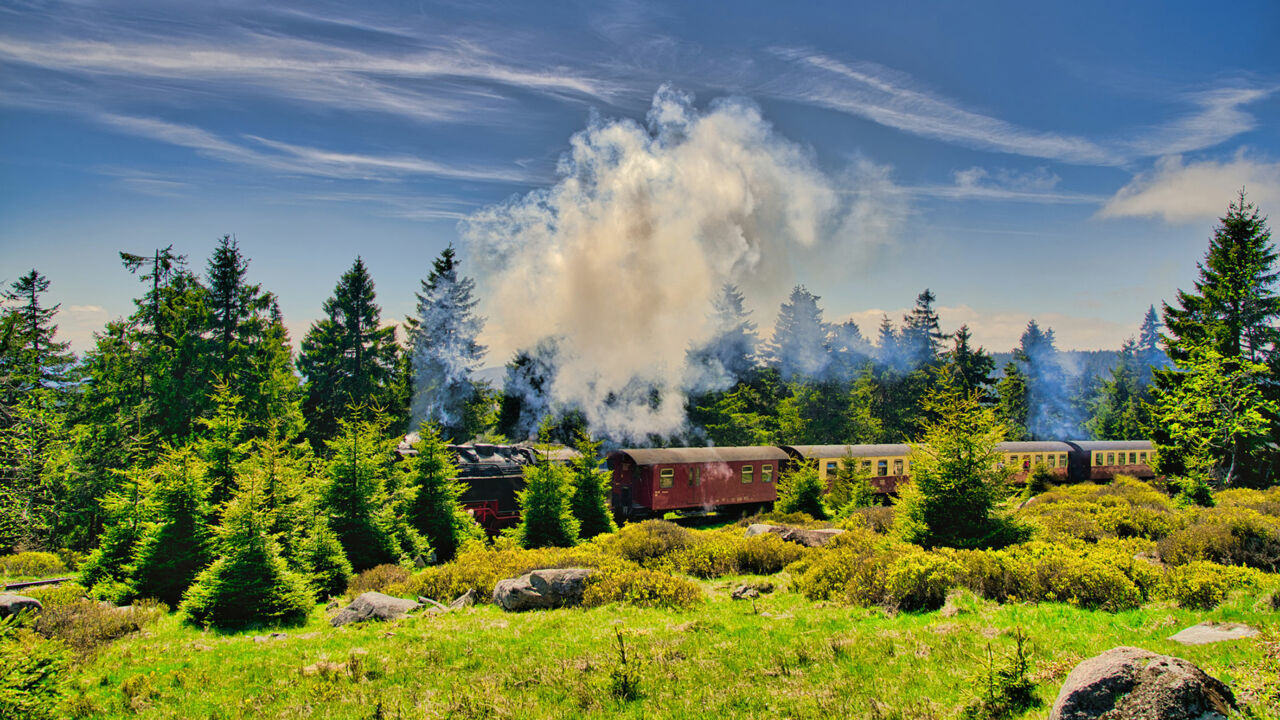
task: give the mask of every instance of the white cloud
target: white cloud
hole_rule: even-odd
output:
[[[1200,109],[1195,113],[1171,121],[1141,134],[1139,138],[1127,143],[1136,155],[1143,157],[1160,156],[1197,150],[1217,145],[1256,127],[1257,119],[1239,107],[1263,99],[1275,91],[1252,88],[1224,88],[1186,95],[1186,100]]]
[[[954,184],[950,185],[929,185],[908,187],[904,189],[916,195],[953,200],[993,200],[1027,202],[1047,204],[1099,204],[1106,199],[1102,196],[1058,190],[1059,176],[1042,167],[1029,172],[1022,172],[1005,169],[991,171],[981,167],[973,167],[953,173]]]
[[[1132,216],[1141,217],[1159,217],[1168,223],[1191,222],[1220,217],[1242,188],[1246,188],[1249,199],[1265,211],[1280,207],[1280,162],[1269,162],[1248,158],[1242,149],[1231,160],[1219,162],[1211,160],[1185,163],[1179,154],[1160,158],[1152,170],[1138,175],[1109,199],[1099,213],[1100,217],[1108,218]]]
[[[105,114],[97,117],[99,121],[131,134],[191,149],[204,156],[223,161],[283,173],[292,173],[340,179],[391,180],[407,176],[427,176],[462,180],[509,183],[526,182],[529,178],[528,172],[516,168],[488,168],[460,165],[450,165],[412,156],[377,156],[331,151],[286,143],[250,135],[245,137],[258,145],[280,152],[270,153],[233,142],[197,127],[150,118]]]

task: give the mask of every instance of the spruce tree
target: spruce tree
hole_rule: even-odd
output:
[[[312,324],[302,343],[302,351],[298,359],[298,368],[305,377],[303,412],[306,419],[306,436],[318,450],[339,432],[339,419],[345,415],[349,406],[387,406],[397,350],[394,327],[381,328],[374,286],[363,260],[358,257],[352,267],[341,277],[333,295],[323,303],[324,318]]]
[[[189,623],[227,629],[237,629],[253,625],[299,624],[305,621],[314,601],[304,578],[289,569],[271,532],[271,512],[266,506],[260,484],[250,479],[228,506],[218,530],[218,551],[214,562],[196,577],[178,609]]]
[[[852,449],[848,447],[840,460],[827,497],[828,504],[838,516],[848,516],[855,508],[868,507],[876,503],[876,494],[870,480],[871,470],[862,466],[862,460],[852,455]]]
[[[780,475],[778,482],[778,497],[775,508],[780,513],[805,513],[815,519],[826,519],[828,515],[823,500],[825,493],[824,484],[814,461],[796,463],[789,469]]]
[[[486,348],[477,341],[485,320],[475,314],[474,280],[458,275],[456,254],[451,245],[434,261],[432,271],[421,283],[421,292],[417,293],[417,314],[408,325],[414,380],[413,418],[415,422],[431,422],[440,425],[445,436],[466,440],[479,429],[466,425],[467,405],[473,402],[477,390],[471,376],[478,369]]]
[[[153,597],[173,606],[177,604],[198,573],[211,562],[211,535],[204,462],[189,448],[168,451],[153,471],[152,488],[148,501],[153,507],[153,520],[145,526],[135,548],[129,574],[134,597]]]
[[[326,517],[317,512],[307,526],[298,547],[295,566],[305,574],[314,599],[320,600],[341,595],[345,590],[354,572],[338,537],[330,527]]]
[[[820,298],[807,291],[803,286],[795,286],[787,302],[782,303],[774,328],[773,336],[764,349],[764,355],[769,365],[777,369],[784,381],[800,376],[813,378],[826,371],[830,358],[830,350],[828,342],[830,327],[822,320],[822,311],[818,304]]]
[[[1029,394],[1026,377],[1015,362],[1011,361],[1003,368],[1003,377],[997,382],[997,393],[996,416],[1005,427],[1007,439],[1011,441],[1020,441],[1028,438],[1028,425],[1030,413],[1029,402]]]
[[[70,379],[68,373],[75,360],[67,342],[56,340],[57,326],[54,322],[61,303],[49,307],[42,304],[42,296],[49,291],[50,281],[34,268],[0,294],[14,305],[4,309],[3,315],[12,318],[12,324],[5,327],[5,334],[9,336],[4,344],[7,356],[12,358],[6,362],[7,378],[12,384],[0,389],[6,392],[25,392],[36,388],[59,389]],[[7,405],[12,398],[2,398]]]
[[[1181,384],[1197,381],[1206,368],[1254,383],[1265,406],[1280,400],[1280,385],[1274,381],[1280,369],[1280,353],[1275,352],[1280,335],[1280,298],[1277,294],[1277,256],[1265,218],[1241,191],[1215,229],[1193,291],[1178,291],[1175,304],[1164,304],[1165,345],[1175,367],[1156,371],[1157,394],[1167,400],[1186,396]],[[1280,455],[1274,451],[1278,430],[1269,433],[1233,432],[1226,447],[1218,447],[1209,472],[1220,481],[1235,484],[1273,484]],[[1164,423],[1153,426],[1152,432],[1162,470],[1175,476],[1194,472],[1202,457],[1188,436],[1214,436],[1214,424],[1202,413],[1187,420],[1209,426],[1180,435]],[[1266,414],[1267,424],[1276,429],[1279,418]],[[1165,408],[1155,413],[1166,418],[1177,408]],[[1254,365],[1267,366],[1267,372],[1254,372]]]
[[[713,302],[711,319],[712,335],[707,341],[688,351],[686,361],[691,376],[686,384],[694,391],[712,391],[723,390],[748,377],[755,367],[756,345],[756,324],[750,320],[750,312],[745,308],[743,296],[735,285],[725,284]]]
[[[214,387],[213,403],[215,407],[213,417],[198,419],[206,432],[197,442],[199,452],[206,465],[206,474],[209,491],[209,501],[215,521],[221,514],[221,508],[235,494],[239,465],[247,456],[249,448],[243,437],[245,421],[238,408],[242,400],[239,395],[234,395],[227,384],[221,383]]]
[[[574,516],[579,522],[579,539],[588,540],[602,534],[615,532],[617,528],[608,506],[610,474],[600,467],[599,451],[604,441],[593,441],[587,434],[581,433],[575,446],[578,455],[571,463],[573,492],[570,504]]]
[[[411,522],[435,551],[437,562],[446,562],[453,559],[464,541],[477,535],[475,522],[465,511],[460,502],[463,488],[457,479],[458,471],[448,446],[441,437],[439,427],[432,423],[422,423],[419,432],[419,441],[413,446],[418,454],[409,460],[410,483],[417,490],[410,512]]]
[[[948,336],[941,332],[939,317],[933,306],[936,296],[927,288],[917,296],[914,308],[902,318],[904,322],[900,337],[900,341],[910,367],[916,367],[934,362],[937,358],[943,342]]]
[[[990,393],[994,382],[991,376],[995,367],[993,358],[981,347],[974,349],[971,344],[972,337],[967,325],[962,325],[954,334],[954,344],[952,349],[943,355],[953,377],[959,381],[961,389],[967,393],[977,393],[986,401],[990,400]]]
[[[574,515],[570,504],[572,479],[569,469],[549,461],[545,451],[540,460],[524,469],[525,489],[516,493],[522,519],[516,529],[515,536],[523,547],[530,549],[544,547],[569,547],[576,544],[579,534],[579,521]]]
[[[1075,437],[1079,435],[1079,431],[1072,419],[1073,415],[1068,399],[1067,378],[1062,368],[1052,329],[1041,329],[1037,322],[1032,318],[1020,339],[1020,344],[1014,353],[1016,361],[1026,380],[1028,413],[1025,426],[1029,439],[1045,439]]]

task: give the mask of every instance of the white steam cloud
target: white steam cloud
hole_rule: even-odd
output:
[[[582,409],[594,433],[621,441],[642,442],[647,436],[676,434],[684,427],[685,351],[711,338],[713,305],[725,282],[737,285],[749,299],[778,300],[793,284],[790,262],[848,263],[863,248],[883,244],[881,211],[869,206],[886,197],[870,184],[883,184],[884,178],[868,178],[864,168],[834,178],[820,171],[809,151],[775,133],[754,104],[738,99],[715,101],[705,112],[694,109],[691,97],[665,86],[656,92],[645,126],[627,119],[596,119],[575,136],[558,169],[557,184],[477,213],[463,223],[493,333],[515,348],[531,348],[542,338],[556,336],[559,350],[549,393],[552,403]],[[868,187],[857,187],[858,178],[867,178]]]

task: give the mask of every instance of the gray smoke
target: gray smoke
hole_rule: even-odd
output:
[[[882,194],[849,186],[857,172],[835,179],[818,169],[809,151],[777,135],[752,102],[736,99],[719,100],[698,112],[689,96],[665,86],[656,92],[645,126],[627,119],[594,119],[574,137],[558,168],[557,184],[476,213],[461,226],[482,283],[494,339],[511,348],[527,348],[548,335],[560,338],[550,395],[553,402],[581,408],[594,433],[620,440],[672,435],[683,430],[686,352],[704,345],[716,333],[714,302],[726,282],[742,289],[749,303],[776,302],[793,281],[789,261],[811,262],[805,251],[821,251],[826,258],[860,256],[864,247],[884,244],[876,232],[881,213],[867,206]]]

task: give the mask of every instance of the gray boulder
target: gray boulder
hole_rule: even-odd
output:
[[[1207,621],[1187,628],[1168,638],[1185,645],[1199,645],[1253,637],[1258,635],[1258,631],[1250,626],[1238,623],[1222,623]]]
[[[495,587],[492,598],[493,602],[508,611],[519,611],[535,609],[548,609],[581,605],[586,581],[595,571],[591,569],[577,568],[535,570],[524,575],[499,581]]]
[[[407,613],[420,607],[418,603],[410,600],[390,596],[377,592],[367,592],[362,594],[335,615],[329,622],[335,627],[372,620],[391,620],[401,618]]]
[[[779,535],[782,539],[809,547],[821,547],[828,543],[832,538],[845,532],[841,529],[832,528],[822,529],[807,529],[776,525],[757,523],[749,526],[743,535],[748,538],[770,533]]]
[[[1053,706],[1048,720],[1217,720],[1225,720],[1235,709],[1234,697],[1226,685],[1183,659],[1160,655],[1135,647],[1117,647],[1078,664],[1068,676]]]
[[[29,611],[33,613],[40,613],[43,609],[43,605],[36,599],[15,594],[0,594],[0,618],[3,618],[20,613],[24,611]]]
[[[449,608],[453,610],[470,607],[475,604],[475,593],[474,589],[469,589],[464,593],[450,603]]]

